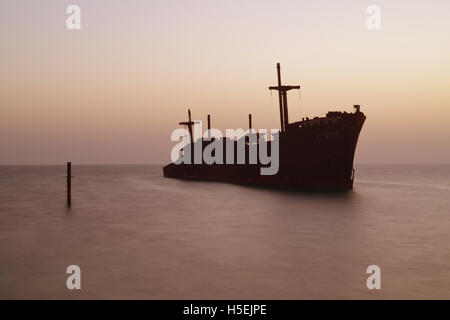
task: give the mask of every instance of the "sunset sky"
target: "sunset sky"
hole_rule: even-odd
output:
[[[356,163],[450,163],[450,0],[420,1],[272,1],[195,1],[40,0],[1,0],[0,5],[0,164],[62,164],[68,161],[81,164],[164,163],[170,161],[170,134],[187,116],[187,107],[191,108],[194,119],[206,121],[206,114],[211,113],[213,128],[247,128],[247,114],[252,113],[254,128],[279,128],[278,97],[266,88],[276,84],[276,63],[281,62],[283,82],[290,85],[302,85],[301,98],[296,91],[289,95],[289,115],[292,122],[304,116],[323,116],[330,110],[352,111],[352,104],[359,104],[367,119],[360,136],[355,159]],[[75,3],[81,7],[81,30],[70,31],[66,27],[66,7]],[[381,30],[368,30],[366,8],[373,3],[381,7]]]

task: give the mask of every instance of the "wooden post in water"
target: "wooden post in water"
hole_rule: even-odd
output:
[[[67,206],[70,207],[71,205],[71,170],[71,162],[67,162]]]

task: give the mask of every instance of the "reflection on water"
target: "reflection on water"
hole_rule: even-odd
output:
[[[65,208],[65,166],[0,166],[0,298],[138,298],[149,299],[170,298],[239,299],[370,298],[450,298],[450,214],[450,166],[361,166],[357,168],[355,190],[344,193],[309,193],[248,187],[217,183],[190,182],[163,178],[160,166],[77,166],[73,164],[72,208]],[[82,274],[82,290],[78,292],[66,290],[66,267],[72,264],[80,265]],[[382,272],[382,291],[369,291],[366,287],[366,267],[372,264],[380,265]]]

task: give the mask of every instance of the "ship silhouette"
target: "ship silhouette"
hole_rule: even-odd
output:
[[[180,164],[170,163],[163,168],[164,176],[179,179],[223,182],[271,187],[291,188],[311,190],[348,190],[353,188],[354,172],[353,164],[355,151],[359,135],[366,117],[360,110],[360,105],[354,105],[354,113],[334,111],[328,112],[325,117],[304,118],[300,121],[289,123],[287,100],[287,92],[301,87],[281,85],[280,63],[277,68],[278,85],[268,89],[278,91],[280,115],[279,146],[279,165],[278,172],[273,175],[261,175],[260,168],[266,166],[258,160],[256,164],[250,164],[249,158],[250,148],[250,139],[245,142],[245,164],[237,164],[237,160],[232,164],[226,164],[227,138],[222,138],[223,164],[207,164],[203,162],[196,164],[192,161]],[[194,141],[193,127],[196,123],[192,121],[190,109],[188,112],[188,121],[179,123],[189,128],[190,142],[183,148],[192,150],[197,143],[203,151],[215,138],[208,139],[200,138]],[[238,141],[234,141],[234,161],[236,159]],[[260,148],[260,140],[258,135],[255,147]],[[249,129],[252,129],[252,120],[249,114]],[[210,118],[208,114],[208,129],[210,129]],[[268,141],[269,149],[272,141]]]

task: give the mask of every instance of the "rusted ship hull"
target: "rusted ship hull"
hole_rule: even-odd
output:
[[[212,165],[208,166],[202,165],[178,165],[170,164],[164,167],[164,176],[166,177],[186,180],[219,182],[266,187],[308,190],[350,190],[353,186],[353,180],[351,177],[347,179],[334,179],[330,177],[323,177],[317,178],[310,175],[308,170],[297,169],[295,174],[287,175],[278,174],[273,176],[262,176],[259,172],[259,167],[253,165],[254,167],[238,165]]]
[[[354,175],[353,161],[358,138],[366,117],[360,110],[360,105],[354,105],[355,112],[351,113],[343,112],[328,112],[325,117],[305,118],[298,122],[290,123],[288,114],[287,97],[287,92],[291,90],[299,90],[300,86],[289,86],[281,84],[280,64],[278,62],[277,67],[278,85],[269,87],[269,89],[278,91],[280,118],[278,171],[273,175],[261,175],[261,164],[249,164],[250,147],[254,151],[255,144],[259,148],[263,142],[246,140],[245,145],[246,164],[217,164],[209,165],[204,163],[194,164],[169,164],[163,168],[165,177],[193,180],[227,182],[271,187],[294,188],[317,190],[331,189],[336,190],[348,190],[352,188]],[[191,119],[191,113],[188,109],[189,121],[179,123],[189,128],[190,143],[189,150],[195,144],[203,150],[211,141],[202,139],[194,141],[193,134],[193,127],[194,123]],[[226,163],[227,140],[222,138],[223,153],[224,157],[219,162]],[[252,129],[252,118],[249,114],[249,129]],[[235,141],[233,153],[235,156],[237,148]],[[210,129],[210,115],[208,115],[208,129]]]
[[[190,180],[227,182],[232,183],[273,187],[319,190],[350,190],[353,186],[353,160],[360,131],[366,118],[364,114],[358,110],[354,113],[329,112],[326,117],[305,120],[297,123],[289,124],[286,130],[280,133],[279,160],[279,172],[274,175],[260,175],[260,165],[238,164],[215,164],[211,165],[203,164],[170,164],[164,167],[164,176],[174,178]]]

